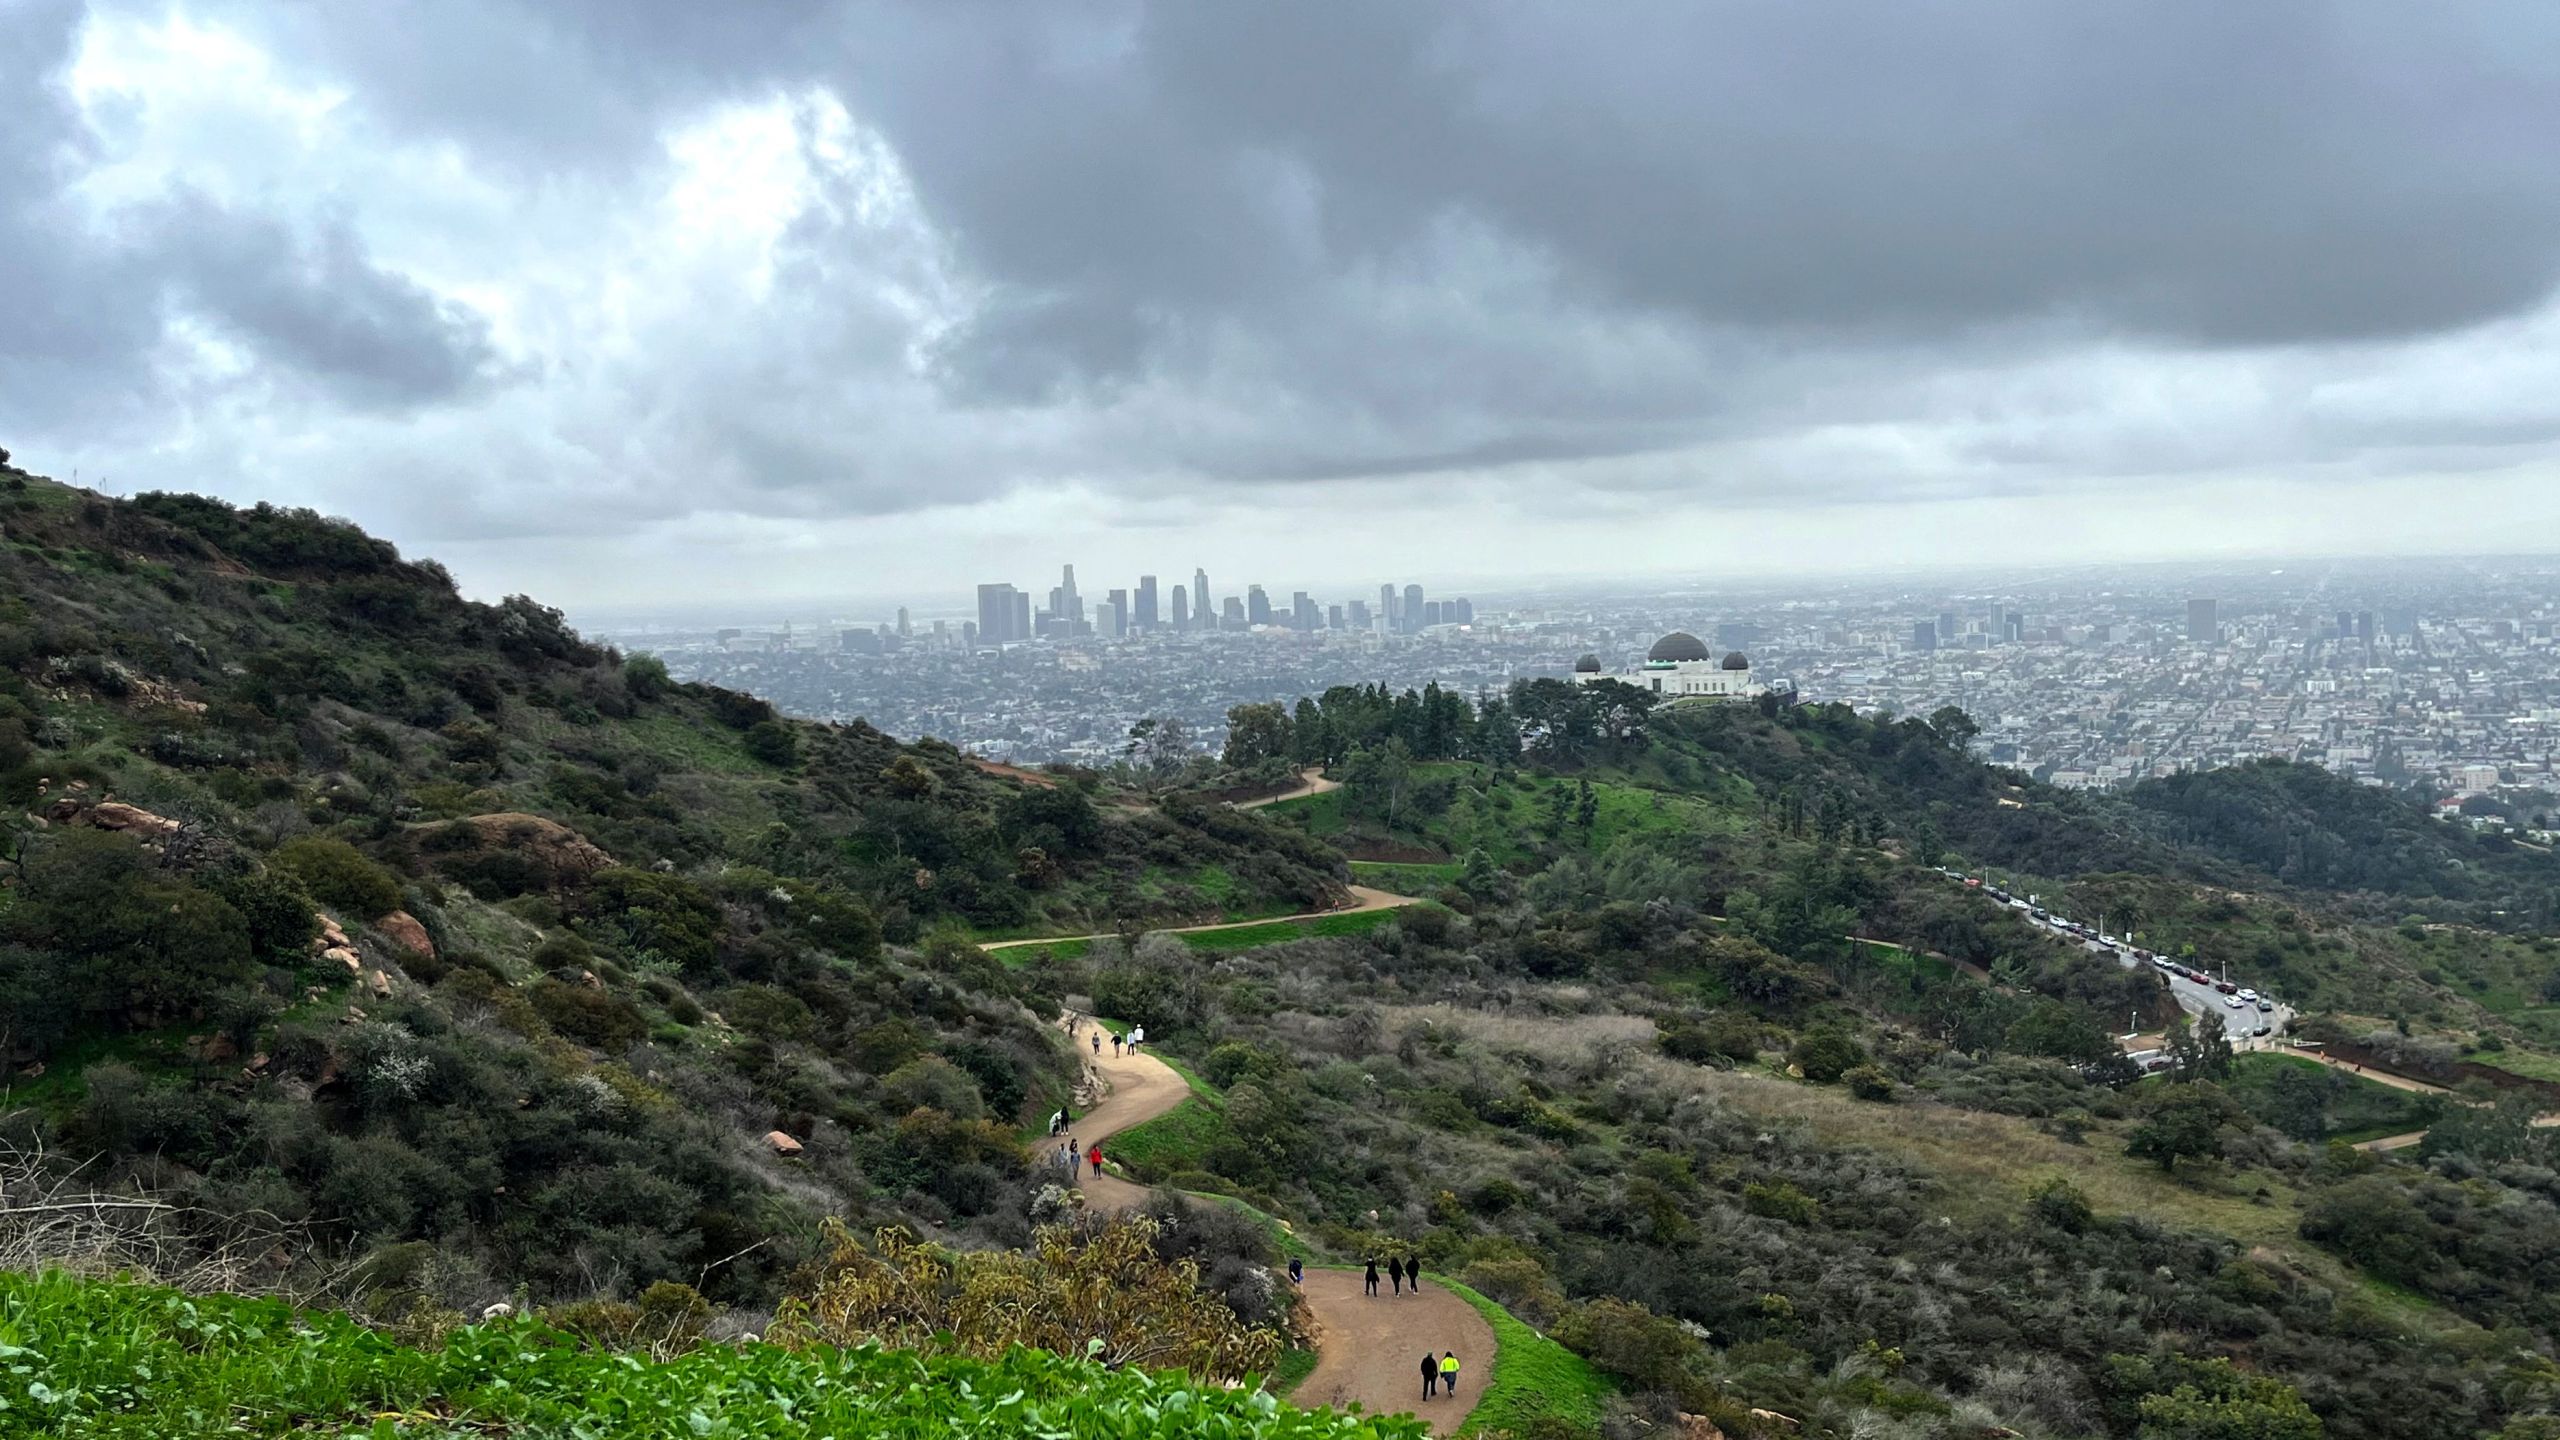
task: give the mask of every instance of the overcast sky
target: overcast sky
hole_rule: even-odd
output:
[[[980,578],[1043,584],[1073,560],[1088,590],[1207,565],[1220,589],[1532,575],[1637,575],[2223,555],[2560,549],[2560,5],[2179,0],[2126,3],[1123,3],[499,0],[141,4],[0,0],[0,438],[25,466],[119,491],[170,487],[320,506],[449,562],[475,594],[525,590],[580,611],[716,597],[960,596]]]

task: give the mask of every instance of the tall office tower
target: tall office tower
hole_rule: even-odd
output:
[[[1333,630],[1341,630],[1347,627],[1344,608],[1340,603],[1327,606],[1327,628]]]
[[[978,601],[977,640],[980,644],[1001,645],[1014,637],[1012,628],[1015,588],[1008,583],[980,584],[977,588]]]
[[[1069,622],[1070,629],[1080,628],[1085,618],[1083,604],[1077,588],[1072,564],[1062,565],[1062,577],[1057,604],[1053,605],[1053,612]]]
[[[975,649],[982,631],[976,621],[964,621],[961,628],[961,636],[963,647],[969,649]]]
[[[1316,628],[1317,608],[1307,591],[1293,592],[1290,616],[1291,627],[1302,632],[1311,631]]]
[[[2187,626],[2188,638],[2191,642],[2205,644],[2215,643],[2219,637],[2216,600],[2209,598],[2196,598],[2189,601],[2187,607]]]
[[[1380,590],[1379,614],[1389,630],[1396,629],[1400,611],[1400,599],[1393,584],[1382,584]]]
[[[1188,591],[1185,586],[1176,584],[1171,591],[1171,627],[1177,631],[1188,631],[1191,627],[1191,621]]]
[[[1221,610],[1221,629],[1243,629],[1248,622],[1242,601],[1238,597],[1230,596],[1223,600]]]
[[[1205,568],[1195,567],[1192,585],[1192,599],[1194,612],[1195,628],[1206,630],[1216,628],[1216,617]]]
[[[1438,601],[1426,601],[1422,607],[1421,628],[1427,628],[1445,623],[1445,603]]]
[[[1913,627],[1912,644],[1913,650],[1919,652],[1933,652],[1937,649],[1938,631],[1936,625],[1928,621],[1920,621]]]
[[[1108,592],[1105,614],[1104,627],[1109,637],[1114,639],[1125,638],[1129,623],[1128,593],[1125,589],[1113,589]]]
[[[1461,597],[1451,602],[1450,618],[1453,624],[1472,625],[1474,621],[1474,613],[1471,599]]]
[[[1958,634],[1958,615],[1954,612],[1940,612],[1936,619],[1935,627],[1940,641],[1954,640]]]
[[[1370,608],[1365,600],[1356,600],[1349,602],[1347,618],[1351,629],[1363,631],[1370,629],[1372,622]]]
[[[1157,577],[1153,575],[1141,575],[1134,597],[1133,626],[1140,631],[1154,631],[1159,623]]]
[[[1013,611],[1013,620],[1009,635],[1014,641],[1027,640],[1034,634],[1031,615],[1031,597],[1028,591],[1017,590],[1012,593]]]
[[[1423,623],[1424,591],[1419,584],[1409,584],[1404,589],[1402,599],[1402,628],[1409,632],[1419,630]]]
[[[896,611],[896,632],[900,638],[909,638],[912,634],[909,608],[902,606]]]
[[[2022,643],[2025,635],[2025,620],[2023,615],[2013,610],[2003,614],[2003,638],[2009,643]]]
[[[2336,614],[2336,634],[2341,640],[2352,639],[2355,635],[2353,618],[2349,612],[2341,611]]]
[[[1271,609],[1267,594],[1261,584],[1249,585],[1246,601],[1246,617],[1249,624],[1257,626],[1267,625],[1272,622]]]
[[[2375,621],[2373,611],[2358,611],[2355,621],[2355,636],[2358,640],[2370,643],[2375,634]]]

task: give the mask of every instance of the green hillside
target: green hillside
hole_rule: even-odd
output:
[[[800,723],[747,695],[670,683],[660,665],[585,642],[535,601],[466,602],[439,568],[312,513],[152,494],[114,502],[12,472],[0,484],[0,979],[0,1120],[12,1138],[214,1214],[253,1210],[308,1229],[327,1253],[386,1256],[401,1285],[455,1303],[523,1286],[538,1295],[628,1292],[670,1278],[753,1303],[808,1254],[821,1215],[968,1227],[1017,1205],[1018,1124],[1055,1106],[1074,1070],[1042,1025],[1058,1000],[944,933],[1086,931],[1318,909],[1339,900],[1348,869],[1318,844],[1221,807],[1125,805],[1084,776],[1041,783],[994,777],[945,744],[900,744],[865,726]]]

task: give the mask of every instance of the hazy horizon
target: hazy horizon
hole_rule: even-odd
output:
[[[26,467],[120,491],[182,489],[320,507],[447,563],[476,595],[526,591],[578,611],[902,595],[1079,573],[1335,587],[1432,575],[1764,578],[1950,567],[2470,553],[2512,537],[2560,537],[2560,201],[2541,160],[2560,119],[2560,53],[2547,7],[2354,4],[2259,11],[2186,0],[2121,13],[1996,1],[1882,11],[1648,4],[1597,10],[1343,3],[1246,10],[1119,1],[1025,10],[909,3],[284,6],[255,0],[37,0],[0,9],[0,70],[22,102],[0,146],[0,439]]]

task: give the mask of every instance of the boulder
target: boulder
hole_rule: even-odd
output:
[[[431,960],[436,954],[434,945],[423,924],[405,910],[395,910],[373,922],[373,927],[386,941],[403,950]]]
[[[376,969],[371,972],[369,980],[370,989],[377,998],[389,997],[392,990],[392,983],[384,970]]]
[[[802,1153],[804,1147],[800,1141],[780,1130],[775,1130],[767,1133],[763,1138],[765,1144],[778,1156],[794,1156]]]
[[[509,850],[521,853],[562,880],[578,881],[617,864],[613,857],[566,826],[547,818],[519,812],[499,812],[470,817],[459,823],[469,826],[483,848]]]
[[[86,811],[86,822],[98,828],[132,833],[147,839],[164,837],[180,829],[180,822],[120,801],[104,801]]]
[[[361,958],[354,949],[341,945],[324,950],[322,958],[345,965],[351,974],[360,974],[363,968]]]

